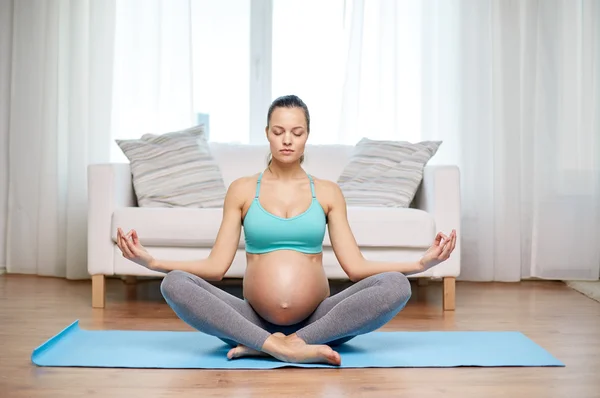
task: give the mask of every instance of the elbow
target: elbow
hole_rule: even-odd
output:
[[[214,272],[210,273],[201,273],[199,276],[203,279],[210,282],[219,282],[223,280],[224,278],[224,273],[217,273]]]
[[[358,282],[363,279],[364,279],[365,275],[366,259],[361,255],[357,256],[359,257],[351,260],[345,261],[340,262],[342,268],[347,275],[350,281],[354,283]]]
[[[218,272],[214,277],[214,279],[212,280],[219,282],[217,281],[222,281],[225,277],[225,272]]]
[[[217,282],[221,281],[224,279],[226,271],[224,270],[220,267],[216,267],[212,268],[213,272],[210,272],[207,279],[210,281]]]
[[[222,262],[217,259],[209,257],[205,260],[203,260],[198,268],[197,275],[206,280],[212,282],[218,282],[223,280],[228,269]]]
[[[349,267],[347,266],[342,268],[344,269],[348,277],[351,282],[355,283],[361,280],[362,278],[356,267]]]
[[[354,283],[358,282],[363,279],[359,274],[354,273],[350,273],[348,274],[349,280],[353,283]]]

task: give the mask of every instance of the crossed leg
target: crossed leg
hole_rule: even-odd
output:
[[[349,340],[358,335],[370,332],[382,326],[394,317],[406,304],[411,294],[409,281],[403,274],[395,272],[387,272],[363,279],[343,291],[324,300],[306,320],[294,326],[284,328],[293,332],[293,337],[301,339],[301,343],[312,345],[326,344],[332,346],[338,345]],[[215,336],[233,347],[240,344],[256,352],[262,351],[263,345],[277,327],[271,324],[259,316],[246,301],[236,297],[216,287],[196,276],[182,271],[171,271],[164,279],[161,285],[161,291],[166,301],[182,320],[199,331]]]
[[[374,331],[388,322],[403,309],[411,296],[411,289],[409,280],[403,274],[396,272],[386,272],[368,277],[356,283],[342,291],[325,299],[308,318],[302,327],[295,334],[308,344],[326,344],[330,346],[335,346],[348,341],[356,336]]]
[[[166,301],[180,319],[199,331],[215,336],[232,346],[241,344],[259,351],[270,334],[267,330],[268,323],[257,314],[248,302],[218,288],[199,277],[190,273],[176,270],[168,273],[164,278],[161,284],[161,292]]]

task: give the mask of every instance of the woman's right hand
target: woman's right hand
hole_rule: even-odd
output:
[[[122,228],[118,228],[117,235],[117,245],[122,252],[124,257],[140,265],[152,270],[154,269],[155,260],[142,245],[141,245],[136,231],[132,230],[125,235],[121,229]]]

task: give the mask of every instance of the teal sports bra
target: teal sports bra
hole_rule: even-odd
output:
[[[307,174],[310,182],[312,200],[309,208],[299,215],[289,218],[285,218],[274,215],[262,207],[259,200],[260,187],[263,173],[262,171],[257,181],[256,193],[243,221],[245,240],[245,248],[247,253],[258,254],[281,250],[292,250],[304,253],[315,254],[322,252],[322,246],[326,228],[326,217],[325,212],[316,198],[313,178]]]

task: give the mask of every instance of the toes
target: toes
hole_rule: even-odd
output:
[[[240,352],[239,347],[235,347],[230,349],[227,355],[228,358],[231,359],[237,358]]]
[[[331,364],[336,365],[340,365],[341,363],[341,358],[339,354],[335,351],[329,347],[326,347],[328,348],[324,350],[324,356],[327,361]]]
[[[227,355],[228,358],[231,359],[234,357],[236,348],[231,348],[233,349],[230,349]]]

